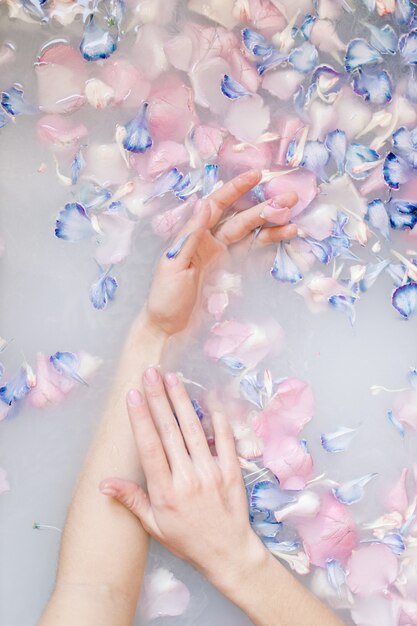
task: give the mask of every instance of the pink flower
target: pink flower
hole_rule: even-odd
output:
[[[292,209],[292,219],[299,214],[309,205],[319,192],[315,175],[308,170],[299,170],[275,177],[265,185],[266,195],[269,198],[291,191],[296,191],[299,197],[299,201]]]
[[[397,578],[399,565],[396,557],[388,546],[380,544],[371,544],[371,545],[354,550],[348,562],[346,580],[348,586],[352,592],[360,596],[371,596],[376,593],[385,592],[388,588]]]
[[[38,96],[39,106],[42,111],[53,113],[68,113],[82,106],[85,101],[85,82],[87,77],[85,65],[82,55],[79,51],[67,45],[60,43],[48,48],[43,52],[35,66],[35,70],[38,83]]]
[[[332,494],[326,493],[322,496],[320,509],[316,517],[312,519],[303,519],[296,522],[297,529],[303,542],[304,548],[309,556],[312,564],[325,568],[327,559],[336,559],[345,565],[358,542],[356,526],[347,506],[337,501]]]

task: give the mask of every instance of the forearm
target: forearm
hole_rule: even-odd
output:
[[[108,403],[79,478],[69,510],[64,531],[55,592],[40,626],[73,626],[76,612],[78,626],[126,626],[131,623],[136,607],[146,559],[148,538],[139,521],[118,503],[102,496],[98,489],[100,481],[109,476],[119,476],[141,482],[142,476],[126,410],[126,392],[140,385],[142,371],[151,364],[158,364],[166,341],[166,336],[150,327],[142,313],[134,323],[127,338]],[[84,608],[80,608],[78,598],[81,590]],[[79,607],[71,606],[72,592]]]
[[[267,551],[264,550],[253,558],[248,559],[247,566],[242,562],[238,567],[230,569],[226,576],[213,576],[213,581],[219,590],[247,614],[256,626],[315,626],[319,624],[327,626],[343,626],[343,622],[311,593],[299,583],[289,571]]]

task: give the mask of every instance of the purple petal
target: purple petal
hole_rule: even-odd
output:
[[[294,284],[298,282],[302,279],[302,275],[300,271],[289,255],[286,247],[284,243],[280,242],[278,245],[277,252],[271,272],[271,275],[277,280],[281,282],[286,282]]]
[[[84,240],[92,237],[96,232],[92,226],[91,221],[82,205],[78,203],[68,203],[59,213],[56,221],[55,236],[67,241],[74,242]]]
[[[359,38],[351,41],[347,48],[345,59],[345,66],[347,71],[351,72],[360,68],[366,65],[375,65],[383,62],[383,59],[380,53],[364,39]]]
[[[114,53],[117,48],[117,44],[115,38],[106,30],[97,25],[93,14],[90,14],[87,19],[84,34],[80,46],[80,50],[84,58],[88,61],[96,61],[100,59],[106,59]]]
[[[404,319],[408,319],[416,313],[417,305],[417,283],[411,282],[397,288],[392,295],[392,303],[394,307]]]
[[[79,361],[77,355],[71,352],[56,352],[54,355],[50,356],[50,361],[53,366],[57,372],[67,378],[72,379],[84,385],[87,385],[86,381],[80,376],[78,372],[79,366]]]
[[[401,36],[400,38],[398,47],[401,55],[405,63],[411,65],[417,65],[417,29]]]
[[[152,146],[153,142],[149,130],[147,118],[147,110],[149,105],[145,102],[137,115],[125,126],[126,134],[123,140],[123,147],[127,150],[134,153],[142,153]]]
[[[383,70],[374,74],[359,70],[353,74],[353,86],[354,92],[365,100],[378,105],[384,105],[392,100],[392,96],[393,86],[392,81],[387,71]]]
[[[239,98],[253,95],[246,88],[237,81],[231,78],[229,75],[225,74],[222,80],[221,85],[221,90],[224,95],[228,98],[232,100],[239,99]]]
[[[410,176],[410,166],[402,157],[398,156],[392,152],[389,152],[384,160],[383,173],[384,178],[389,187],[393,189],[399,189],[400,185],[407,182]]]

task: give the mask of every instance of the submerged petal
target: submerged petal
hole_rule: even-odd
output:
[[[392,304],[394,307],[400,314],[403,318],[408,319],[417,312],[417,283],[411,282],[397,288],[392,295]]]
[[[386,546],[379,544],[374,544],[366,547],[361,547],[357,550],[354,550],[348,564],[346,581],[348,586],[352,592],[360,596],[371,596],[375,594],[383,592],[393,583],[397,576],[399,566],[396,558],[390,549]]]
[[[277,252],[271,272],[272,276],[277,280],[281,282],[288,282],[294,284],[298,282],[302,279],[302,274],[287,252],[287,247],[283,242],[279,242]]]
[[[370,43],[382,54],[388,54],[393,55],[397,52],[398,38],[397,34],[391,25],[387,24],[380,28],[372,24],[365,23],[365,26],[370,30]]]
[[[354,92],[360,96],[366,101],[379,105],[384,105],[392,100],[393,84],[390,76],[386,70],[383,70],[376,73],[370,73],[359,69],[353,76],[353,86]]]
[[[345,59],[345,66],[347,71],[351,72],[366,65],[375,65],[383,62],[383,58],[379,52],[364,39],[359,38],[351,41],[347,48]]]
[[[351,505],[361,500],[365,494],[364,487],[379,474],[376,473],[370,473],[358,479],[355,479],[342,484],[339,487],[331,489],[336,499],[343,504],[347,505]]]
[[[185,612],[190,602],[190,592],[184,583],[176,578],[173,573],[164,568],[160,567],[155,570],[151,573],[145,576],[144,583],[143,597],[141,601],[141,611],[146,620],[152,620],[169,616],[173,617],[181,615]]]
[[[367,212],[365,219],[370,223],[371,227],[376,229],[387,239],[389,239],[390,227],[389,215],[385,207],[385,205],[381,199],[376,199],[368,203],[368,207]]]
[[[403,59],[406,64],[415,65],[417,64],[417,29],[413,29],[408,33],[402,35],[399,40],[399,46],[398,44],[399,51]]]
[[[344,313],[347,315],[350,322],[353,326],[356,318],[356,310],[354,306],[356,299],[352,297],[343,295],[333,295],[328,298],[329,303],[334,309]]]
[[[273,47],[267,40],[264,36],[246,27],[242,32],[242,37],[244,45],[250,52],[256,56],[266,57],[270,56],[273,50]]]
[[[33,114],[37,112],[37,108],[26,101],[23,89],[20,85],[15,84],[1,93],[1,106],[10,116],[15,117],[24,114]]]
[[[90,14],[87,18],[83,37],[80,44],[80,50],[84,58],[88,61],[96,61],[100,59],[107,59],[110,55],[114,53],[117,48],[117,44],[115,39],[110,33],[110,32],[100,27],[95,21],[94,15]]]
[[[339,176],[343,175],[344,169],[344,165],[347,147],[347,142],[346,133],[339,129],[337,129],[328,133],[327,134],[324,143],[331,156],[336,163],[337,167],[337,172]]]
[[[222,80],[221,85],[221,90],[224,95],[231,100],[235,100],[243,97],[253,95],[246,88],[237,81],[230,77],[229,75],[225,74]]]
[[[0,400],[6,405],[11,406],[16,402],[23,399],[30,391],[32,387],[34,387],[36,383],[36,378],[32,370],[28,364],[24,363],[16,375],[8,380],[6,384],[0,387]]]
[[[67,203],[58,215],[56,222],[55,233],[56,237],[64,240],[73,242],[78,241],[92,237],[96,232],[92,225],[91,221],[84,208],[80,203]]]
[[[371,170],[379,159],[379,154],[374,150],[362,144],[357,143],[353,143],[347,148],[346,159],[346,171],[354,180],[362,180],[368,177]]]
[[[324,449],[328,452],[341,452],[346,450],[349,446],[358,432],[359,428],[354,429],[346,427],[340,427],[335,431],[330,433],[326,433],[321,435],[321,442]]]
[[[123,139],[123,147],[127,150],[134,153],[142,153],[152,146],[153,142],[149,130],[147,115],[148,103],[144,103],[138,114],[129,122],[125,126],[126,133]]]
[[[99,279],[91,286],[89,296],[91,302],[96,309],[103,310],[107,305],[109,301],[114,300],[118,286],[118,284],[115,278],[109,275],[111,268],[106,271],[101,271]]]
[[[219,169],[218,165],[211,164],[207,164],[204,168],[202,190],[202,197],[204,198],[210,195],[213,191],[216,186],[218,179]]]
[[[299,47],[294,49],[290,54],[287,61],[293,66],[296,71],[305,74],[312,72],[316,67],[318,59],[318,52],[315,46],[309,42],[305,42]]]
[[[282,491],[275,482],[264,480],[256,483],[251,490],[250,499],[250,507],[262,511],[276,511],[291,502],[295,502],[296,498],[288,492]]]
[[[50,361],[57,372],[67,378],[72,379],[82,384],[87,385],[84,379],[80,375],[79,371],[80,365],[79,359],[77,355],[71,352],[56,352],[54,355],[50,356]]]

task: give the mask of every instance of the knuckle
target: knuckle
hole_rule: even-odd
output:
[[[141,448],[141,454],[151,458],[155,456],[159,449],[159,443],[157,440],[151,439],[153,440],[148,440],[143,442]]]

